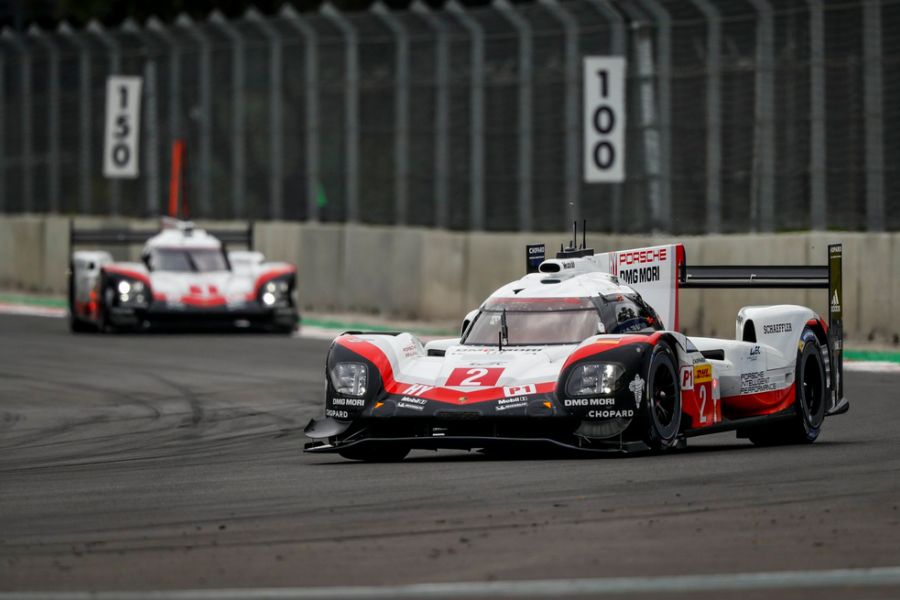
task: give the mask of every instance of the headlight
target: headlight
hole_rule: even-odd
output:
[[[131,307],[141,307],[147,304],[147,297],[145,285],[141,281],[127,280],[122,279],[116,284],[115,288],[118,293],[117,301],[120,306]]]
[[[278,279],[267,282],[262,286],[259,298],[260,302],[266,307],[270,307],[278,305],[290,305],[290,284],[284,279]]]
[[[365,395],[367,390],[367,366],[362,363],[343,362],[335,365],[330,372],[332,384],[338,394],[356,397],[361,397]]]
[[[625,371],[619,364],[589,362],[578,365],[571,371],[566,384],[566,393],[570,396],[580,396],[595,395],[608,396],[613,394],[618,387],[619,381]]]

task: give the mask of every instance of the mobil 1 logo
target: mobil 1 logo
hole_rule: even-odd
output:
[[[606,56],[584,57],[584,180],[589,183],[602,182],[623,182],[625,177],[624,161],[625,151],[625,80],[626,62],[624,57]]]
[[[110,76],[107,81],[105,136],[103,170],[104,176],[110,178],[138,178],[138,151],[142,78],[132,76]]]

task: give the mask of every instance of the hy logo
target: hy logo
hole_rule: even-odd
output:
[[[633,393],[635,401],[636,408],[640,407],[641,400],[644,387],[644,382],[638,373],[636,374],[634,379],[629,385],[629,390]]]
[[[410,396],[414,396],[418,397],[434,388],[431,386],[420,384],[412,384],[403,391],[402,394]]]

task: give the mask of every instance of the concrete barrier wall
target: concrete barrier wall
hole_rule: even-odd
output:
[[[397,228],[354,225],[265,222],[255,224],[255,245],[270,260],[284,260],[298,264],[300,301],[304,310],[352,312],[408,319],[457,321],[500,285],[524,273],[524,244],[544,242],[551,251],[570,238],[571,233],[465,233],[416,228]],[[844,301],[845,329],[848,339],[898,344],[900,327],[895,317],[900,311],[900,234],[819,232],[811,233],[706,236],[675,239],[665,237],[588,235],[588,244],[599,252],[677,241],[685,243],[689,264],[825,264],[828,243],[844,243]],[[68,218],[49,216],[0,216],[0,288],[52,294],[64,294],[68,256]],[[827,295],[824,291],[780,290],[740,291],[690,290],[681,295],[681,328],[688,333],[732,337],[735,315],[741,306],[779,302],[805,304],[826,315]],[[156,221],[91,218],[78,218],[77,226],[154,228]],[[117,258],[137,258],[140,249],[109,248]],[[241,223],[209,222],[201,226],[242,228]]]

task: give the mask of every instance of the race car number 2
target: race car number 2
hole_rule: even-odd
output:
[[[494,386],[503,372],[504,368],[488,368],[484,367],[470,368],[462,367],[460,368],[455,368],[450,374],[446,382],[446,386]]]

